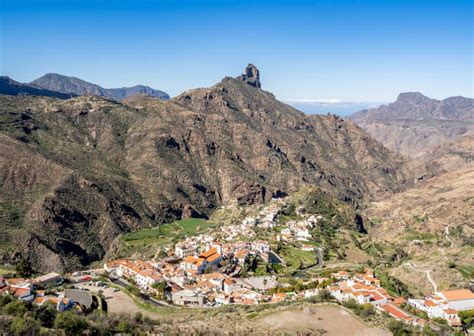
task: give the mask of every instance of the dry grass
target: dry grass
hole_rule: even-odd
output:
[[[309,306],[296,309],[294,308],[270,314],[258,320],[258,323],[268,327],[273,332],[293,334],[309,333],[316,335],[357,335],[361,336],[390,335],[389,331],[384,329],[368,327],[365,323],[344,308],[333,305],[325,305],[323,306]]]

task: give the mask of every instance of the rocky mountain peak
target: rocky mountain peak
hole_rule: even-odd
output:
[[[419,92],[403,92],[402,94],[401,92],[397,98],[396,102],[404,102],[423,101],[425,100],[428,101],[432,100]]]
[[[241,76],[237,77],[238,80],[241,80],[252,86],[259,88],[261,88],[260,76],[258,68],[254,65],[250,63],[248,65]]]

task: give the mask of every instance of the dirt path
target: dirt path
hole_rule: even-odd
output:
[[[450,235],[449,229],[450,225],[446,225],[445,228],[445,237],[450,243],[451,248],[454,244],[454,242],[449,235]]]
[[[434,292],[436,292],[438,288],[438,286],[437,284],[431,275],[432,270],[431,269],[427,270],[419,269],[415,267],[416,266],[409,262],[402,264],[407,266],[413,270],[419,272],[423,272],[425,273],[428,280],[432,286],[434,290]]]

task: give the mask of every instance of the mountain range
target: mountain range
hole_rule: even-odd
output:
[[[41,87],[34,85],[20,83],[6,76],[0,76],[0,94],[7,95],[15,95],[13,96],[22,95],[31,95],[38,96],[53,97],[61,99],[67,99],[76,96],[75,94],[58,92],[57,91],[45,89]]]
[[[147,86],[139,85],[128,87],[107,89],[95,84],[76,78],[53,73],[49,73],[27,84],[19,83],[7,77],[0,77],[0,94],[13,95],[31,95],[53,97],[64,99],[87,94],[95,95],[116,101],[120,101],[134,95],[141,94],[146,94],[150,96],[166,100],[170,98],[168,94],[162,91],[151,88]]]
[[[6,262],[26,258],[38,270],[70,270],[101,259],[113,244],[115,237],[121,233],[144,227],[151,227],[183,217],[208,217],[218,206],[256,204],[295,192],[305,185],[316,185],[333,197],[359,208],[363,202],[407,189],[425,172],[416,170],[412,162],[387,149],[354,124],[334,115],[307,115],[277,100],[274,95],[261,89],[260,72],[250,64],[241,76],[225,78],[214,86],[187,91],[170,100],[157,99],[148,95],[136,95],[120,102],[89,95],[64,100],[38,96],[0,96],[0,166],[0,207],[2,214],[1,261]]]
[[[360,111],[350,116],[350,119],[364,129],[372,136],[388,148],[404,155],[430,162],[436,157],[443,158],[458,152],[458,158],[470,163],[473,154],[468,152],[471,147],[474,134],[474,99],[462,97],[452,97],[441,100],[431,99],[419,93],[401,93],[395,102],[375,108]],[[471,141],[471,145],[466,144]]]

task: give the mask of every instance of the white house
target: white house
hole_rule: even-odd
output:
[[[197,246],[193,244],[177,244],[175,247],[175,255],[178,257],[183,258],[187,256],[191,256],[197,254],[198,250]]]
[[[450,290],[438,292],[434,293],[448,303],[448,308],[453,309],[459,311],[474,309],[474,293],[467,289],[459,289],[455,290]]]

